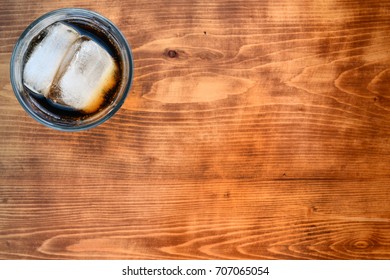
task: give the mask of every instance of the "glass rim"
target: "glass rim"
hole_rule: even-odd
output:
[[[110,118],[121,108],[132,86],[134,70],[133,57],[131,49],[125,37],[115,24],[105,17],[95,11],[79,8],[63,8],[48,12],[42,15],[29,24],[19,37],[13,49],[10,62],[10,78],[12,87],[15,95],[18,101],[26,112],[34,119],[44,125],[51,128],[62,131],[80,131],[89,129],[97,126],[108,120]],[[81,123],[74,126],[67,126],[63,124],[52,122],[38,115],[23,99],[21,95],[24,94],[16,87],[18,71],[15,67],[15,62],[19,57],[20,54],[25,55],[21,53],[21,49],[27,36],[36,28],[38,33],[51,24],[55,23],[56,21],[70,19],[85,19],[90,18],[91,16],[95,23],[103,22],[110,30],[110,34],[117,41],[116,44],[120,44],[120,52],[122,59],[128,60],[126,69],[121,70],[127,72],[127,80],[124,84],[121,95],[118,98],[105,114],[90,122],[85,124]],[[56,19],[41,28],[36,27],[47,18],[55,18],[56,16],[65,17],[62,19]],[[126,65],[125,61],[122,65]],[[19,73],[22,77],[23,75]]]

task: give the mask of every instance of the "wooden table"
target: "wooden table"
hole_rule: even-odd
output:
[[[91,1],[90,5],[76,1],[0,1],[0,257],[4,259],[390,259],[390,1],[290,1],[286,0],[270,1],[158,1]],[[91,9],[110,19],[122,30],[133,50],[135,66],[134,83],[126,102],[114,117],[99,127],[84,132],[68,133],[46,128],[27,115],[14,97],[9,78],[9,61],[14,44],[21,33],[34,19],[51,10],[75,6]]]

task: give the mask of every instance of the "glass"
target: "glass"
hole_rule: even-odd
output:
[[[133,62],[131,50],[126,40],[122,34],[112,22],[97,13],[83,9],[69,8],[52,11],[46,14],[34,21],[21,35],[16,44],[12,53],[10,75],[12,85],[15,95],[22,106],[34,119],[47,126],[58,130],[69,131],[76,131],[88,129],[96,126],[104,122],[114,115],[124,103],[131,86],[133,74]],[[44,29],[56,22],[73,22],[85,26],[90,27],[106,37],[115,47],[118,50],[121,75],[122,79],[114,96],[107,104],[96,113],[88,115],[86,117],[77,119],[63,118],[54,115],[47,108],[43,108],[36,103],[28,91],[23,83],[23,69],[26,58],[26,54],[31,43]]]

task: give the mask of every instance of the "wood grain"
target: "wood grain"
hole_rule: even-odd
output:
[[[83,5],[77,1],[14,1],[0,0],[0,258],[7,259],[390,259],[390,1],[314,1],[232,1],[228,0],[212,1],[97,1]],[[37,17],[53,9],[79,6],[97,11],[111,20],[120,28],[132,46],[135,66],[134,82],[129,96],[122,108],[112,119],[92,130],[75,133],[58,132],[38,124],[25,113],[14,96],[9,79],[9,61],[13,46],[21,32]]]

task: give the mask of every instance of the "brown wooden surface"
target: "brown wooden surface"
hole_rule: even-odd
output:
[[[0,9],[0,258],[47,259],[375,259],[390,259],[390,1],[371,1],[221,1],[94,1],[90,4],[82,4],[78,1],[1,1]],[[91,130],[77,133],[63,133],[44,127],[27,115],[15,98],[9,80],[9,64],[12,48],[22,31],[37,17],[53,9],[73,6],[92,9],[112,20],[123,32],[134,50],[135,78],[129,97],[119,112],[105,124]]]

